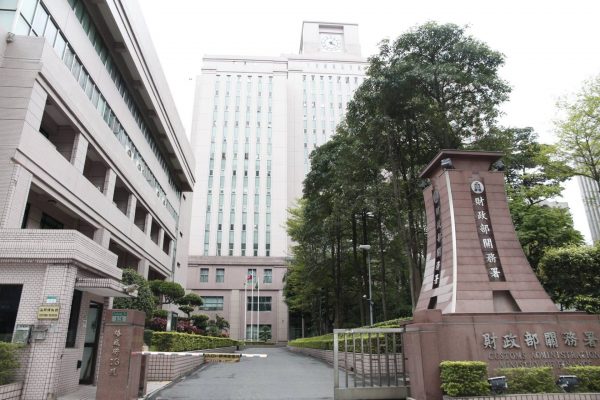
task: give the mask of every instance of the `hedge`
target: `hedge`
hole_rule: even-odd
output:
[[[502,368],[496,370],[497,375],[504,375],[507,379],[508,388],[507,393],[513,394],[536,393],[557,393],[561,391],[556,385],[552,370],[550,367],[537,367],[535,368]]]
[[[440,363],[441,373],[441,379],[442,383],[441,388],[445,394],[453,397],[460,396],[473,396],[488,395],[490,392],[490,386],[487,380],[487,365],[485,362],[473,361],[444,361]]]
[[[576,375],[579,381],[578,385],[576,387],[576,392],[600,392],[600,366],[573,366],[571,367],[565,367],[564,370],[567,374]]]
[[[310,348],[324,350],[333,350],[333,334],[325,334],[327,335],[296,339],[288,342],[288,346],[303,348]],[[355,351],[362,352],[360,338],[362,337],[362,343],[364,348],[364,352],[369,352],[370,348],[373,353],[377,353],[377,335],[371,334],[371,346],[369,347],[368,338],[368,334],[354,334],[355,342]],[[373,327],[380,328],[396,328],[400,327],[400,323],[412,319],[410,318],[400,318],[381,322],[373,325]],[[345,351],[344,335],[339,335],[339,347],[340,351]],[[384,352],[385,346],[385,342],[382,335],[380,335],[380,352]],[[350,351],[352,348],[351,336],[349,336],[348,347]],[[396,342],[398,347],[397,351],[400,352],[400,339]],[[366,326],[365,328],[370,328],[370,326]],[[387,347],[391,346],[390,342]]]
[[[173,352],[199,350],[217,348],[221,347],[236,346],[240,344],[240,342],[232,339],[226,338],[203,336],[199,335],[174,332],[155,332],[152,336],[152,346],[158,351],[166,351]]]
[[[17,353],[18,346],[11,343],[0,342],[0,385],[8,384],[12,382],[17,369],[19,367],[19,363],[17,359]]]
[[[145,329],[144,331],[143,340],[145,345],[150,346],[151,346],[152,342],[152,338],[154,333],[154,331],[150,329]]]

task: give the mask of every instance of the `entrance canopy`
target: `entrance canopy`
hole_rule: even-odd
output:
[[[75,289],[92,293],[104,297],[137,297],[137,285],[124,285],[116,280],[108,278],[77,278],[75,285]]]

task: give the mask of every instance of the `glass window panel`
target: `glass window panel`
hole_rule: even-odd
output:
[[[209,269],[207,268],[201,268],[200,271],[200,282],[208,282],[209,273]]]
[[[66,42],[62,35],[58,34],[55,41],[54,46],[55,51],[57,52],[58,56],[62,58],[64,52],[66,47]]]
[[[32,27],[37,36],[38,36],[42,35],[45,29],[46,24],[48,20],[48,14],[44,9],[43,7],[39,6],[37,8]]]
[[[21,7],[21,13],[25,19],[30,25],[33,18],[37,2],[36,0],[24,0]]]
[[[72,66],[71,71],[76,80],[79,80],[79,76],[81,71],[81,65],[79,62],[79,60],[75,59]]]
[[[15,16],[15,11],[5,10],[0,10],[0,27],[1,27],[8,31],[11,30],[11,26]],[[25,34],[28,34],[28,30],[27,33]]]
[[[30,27],[28,23],[24,20],[23,16],[20,16],[17,21],[17,22],[14,34],[19,35],[29,35],[30,29]],[[0,20],[0,26],[2,23]],[[0,18],[1,19],[1,15]]]
[[[17,0],[0,0],[0,7],[1,9],[10,10],[16,10]]]

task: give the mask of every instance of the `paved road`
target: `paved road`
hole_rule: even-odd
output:
[[[324,363],[309,357],[289,352],[284,348],[256,348],[243,350],[243,353],[257,353],[268,354],[267,358],[249,358],[243,357],[239,363],[212,363],[188,376],[183,380],[168,388],[163,390],[153,397],[155,400],[188,399],[217,400],[258,399],[262,400],[277,399],[301,400],[326,399],[333,399],[333,368]]]

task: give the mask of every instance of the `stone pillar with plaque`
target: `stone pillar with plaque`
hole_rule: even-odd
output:
[[[141,366],[141,354],[143,343],[143,336],[145,313],[135,310],[108,309],[104,317],[104,324],[97,389],[97,399],[126,400],[137,399],[139,386]]]
[[[600,353],[596,347],[600,338],[600,320],[598,316],[574,312],[560,312],[545,291],[530,266],[517,238],[509,211],[505,190],[503,169],[495,164],[503,155],[497,152],[442,150],[421,173],[421,177],[430,180],[431,184],[423,190],[427,220],[427,235],[426,262],[422,287],[412,322],[407,327],[405,345],[412,397],[422,399],[441,399],[439,363],[443,360],[474,360],[487,362],[490,376],[494,374],[495,368],[549,366],[558,374],[563,367],[573,365],[600,365]]]

